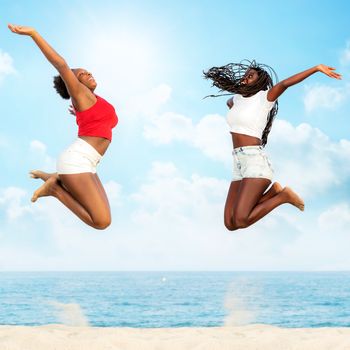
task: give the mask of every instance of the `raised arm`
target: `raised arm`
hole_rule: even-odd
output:
[[[341,79],[341,75],[335,72],[335,68],[331,67],[321,64],[294,75],[278,83],[271,88],[268,93],[267,98],[270,101],[274,101],[289,87],[299,83],[310,76],[317,72],[321,72],[332,78]]]
[[[81,99],[84,95],[92,95],[91,91],[85,86],[81,84],[64,59],[56,52],[34,28],[25,26],[21,26],[9,24],[8,27],[12,32],[17,34],[30,36],[39,48],[50,63],[55,67],[65,83],[68,91],[73,101],[77,101]]]

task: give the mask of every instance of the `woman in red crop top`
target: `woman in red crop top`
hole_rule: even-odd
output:
[[[14,33],[31,37],[47,59],[57,70],[59,75],[54,78],[54,86],[57,92],[65,99],[71,99],[72,105],[70,112],[76,116],[78,127],[78,139],[65,151],[60,156],[57,163],[57,173],[50,174],[37,170],[30,173],[33,178],[41,178],[45,183],[34,192],[32,199],[34,203],[39,197],[54,196],[87,224],[96,229],[105,229],[111,224],[111,214],[107,196],[99,178],[96,173],[96,167],[111,142],[112,136],[111,129],[116,126],[118,120],[113,106],[102,98],[93,93],[97,85],[91,73],[82,68],[71,69],[63,58],[46,42],[34,28],[9,24],[9,29]]]

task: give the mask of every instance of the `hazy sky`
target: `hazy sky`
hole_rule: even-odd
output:
[[[0,0],[0,93],[1,99],[0,158],[2,166],[0,189],[0,270],[337,270],[350,269],[350,33],[348,23],[350,7],[347,1],[191,1],[166,2],[162,1],[87,1],[65,0],[48,2]],[[318,73],[299,85],[291,88],[281,97],[278,117],[273,126],[267,149],[275,170],[275,180],[292,187],[304,197],[307,206],[303,214],[291,206],[281,207],[251,228],[230,233],[223,226],[223,209],[232,171],[231,145],[226,120],[226,98],[202,99],[206,95],[217,92],[202,76],[202,71],[213,66],[239,61],[246,58],[271,65],[282,79],[320,63],[335,66],[344,78],[338,82]],[[29,37],[14,35],[5,27],[9,23],[34,26],[67,61],[71,66],[85,68],[93,73],[99,85],[96,92],[115,105],[119,118],[113,141],[98,170],[110,198],[114,223],[105,231],[96,231],[83,224],[55,199],[46,197],[31,205],[30,197],[40,181],[28,178],[28,171],[37,168],[54,172],[56,156],[76,138],[77,129],[74,118],[67,111],[69,103],[58,96],[52,87],[52,78],[56,73]]]

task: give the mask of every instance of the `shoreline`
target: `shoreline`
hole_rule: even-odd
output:
[[[327,350],[346,350],[350,349],[350,328],[341,327],[309,328],[283,328],[267,325],[258,324],[244,326],[189,328],[149,328],[75,327],[60,325],[30,326],[0,326],[0,350],[55,350],[59,349],[66,350],[102,350],[106,349],[125,350],[143,349],[148,350],[185,350],[189,349],[200,350],[230,350],[234,349],[243,350]]]

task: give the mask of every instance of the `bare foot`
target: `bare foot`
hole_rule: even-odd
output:
[[[32,202],[36,202],[38,198],[52,195],[52,188],[56,185],[57,181],[57,179],[55,176],[51,176],[45,183],[34,192],[32,197],[31,200]]]
[[[48,173],[38,170],[33,170],[29,172],[30,177],[36,179],[40,178],[41,179],[44,181],[47,181],[50,177],[54,176],[58,177],[58,174],[56,173]]]
[[[287,197],[287,201],[291,204],[298,208],[299,210],[304,211],[304,209],[305,205],[303,200],[290,188],[289,187],[285,187],[282,191]]]

